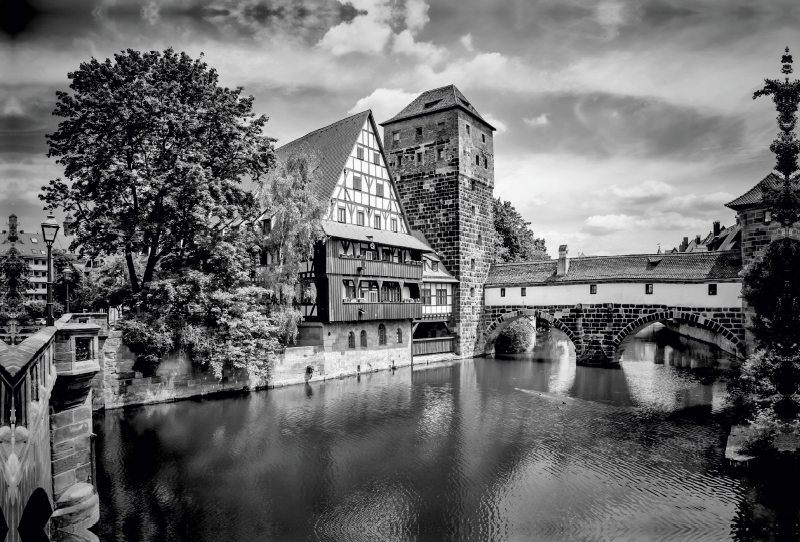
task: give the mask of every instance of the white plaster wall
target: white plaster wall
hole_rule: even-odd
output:
[[[574,284],[539,286],[528,286],[525,298],[521,294],[521,286],[505,287],[505,297],[501,297],[501,287],[485,288],[485,302],[486,306],[511,305],[573,305],[578,303],[593,304],[598,303],[651,304],[694,307],[741,307],[741,282],[725,283],[717,283],[717,296],[708,295],[708,283],[653,283],[653,294],[645,294],[645,282],[641,283],[597,283],[597,294],[590,294],[590,284]]]

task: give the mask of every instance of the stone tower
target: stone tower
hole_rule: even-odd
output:
[[[457,353],[466,358],[474,354],[483,303],[483,287],[491,264],[494,221],[492,204],[494,181],[493,128],[453,84],[425,92],[390,120],[383,122],[385,148],[401,201],[412,228],[422,231],[433,249],[437,251],[446,267],[459,281],[454,301],[455,326],[458,337]]]

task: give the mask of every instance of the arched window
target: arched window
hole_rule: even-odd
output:
[[[351,348],[355,348],[355,336],[354,332],[350,331],[348,338],[348,347]]]
[[[379,328],[379,345],[384,345],[387,343],[386,338],[386,329],[384,325],[380,323]]]
[[[367,332],[363,329],[360,334],[360,343],[361,347],[367,347]]]
[[[402,338],[402,330],[403,329],[399,328],[397,330],[397,341],[398,343],[402,343],[403,339]]]

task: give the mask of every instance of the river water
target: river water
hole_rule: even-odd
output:
[[[574,348],[558,329],[538,335],[535,351],[525,355],[475,359],[429,370],[404,369],[219,399],[198,400],[111,411],[95,415],[98,486],[101,500],[101,518],[97,530],[101,540],[135,541],[378,540],[619,541],[796,540],[799,500],[725,464],[724,371],[731,360],[716,348],[652,328],[628,343],[618,369],[576,366]]]

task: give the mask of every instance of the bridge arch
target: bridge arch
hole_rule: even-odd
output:
[[[613,360],[618,359],[622,349],[630,338],[647,326],[658,322],[677,321],[695,327],[708,330],[726,339],[733,346],[734,352],[731,353],[745,358],[745,343],[729,329],[715,320],[696,313],[670,310],[665,310],[644,315],[632,321],[622,328],[612,340],[613,354]]]
[[[537,309],[519,309],[506,312],[498,317],[487,326],[483,334],[483,339],[479,349],[486,354],[493,353],[496,339],[502,331],[512,323],[522,317],[533,317],[547,321],[552,326],[564,332],[569,338],[572,343],[577,349],[580,342],[574,331],[567,326],[564,322],[545,311]]]

